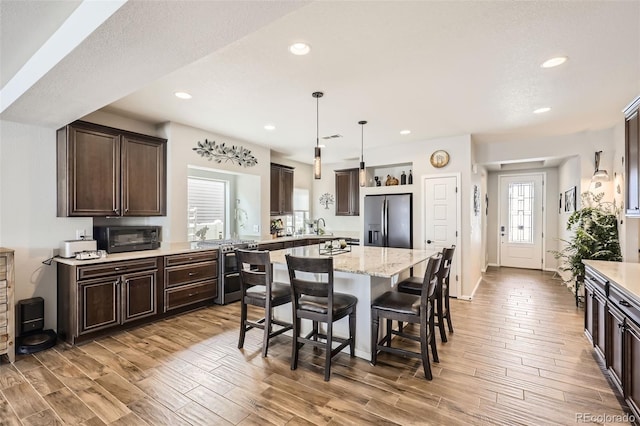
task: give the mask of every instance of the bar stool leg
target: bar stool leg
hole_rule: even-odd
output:
[[[246,332],[247,312],[247,306],[242,299],[241,304],[241,319],[240,332],[238,344],[238,348],[242,350],[244,342]]]

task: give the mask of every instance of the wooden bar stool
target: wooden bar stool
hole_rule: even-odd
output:
[[[438,282],[436,289],[436,296],[435,315],[438,319],[435,325],[438,326],[442,343],[447,341],[444,322],[446,318],[449,332],[453,333],[449,305],[449,278],[454,254],[456,246],[452,245],[449,249],[445,247],[442,251],[442,260],[439,268],[437,272]],[[422,279],[418,277],[411,277],[406,280],[401,282],[397,286],[397,290],[404,293],[416,295],[420,295],[422,288]]]
[[[242,348],[244,343],[246,331],[256,327],[264,331],[262,356],[267,357],[269,340],[274,337],[292,329],[292,324],[273,319],[273,308],[291,302],[291,296],[290,285],[274,282],[269,251],[255,251],[236,249],[236,255],[240,271],[241,285],[241,321],[238,348]],[[264,308],[264,317],[258,320],[252,321],[247,318],[247,305],[252,305]],[[279,330],[273,331],[272,324],[280,326]]]
[[[333,257],[321,258],[299,257],[285,255],[290,279],[292,293],[293,325],[293,336],[291,370],[297,369],[299,349],[306,343],[325,349],[325,367],[324,380],[328,381],[330,376],[331,359],[349,345],[351,358],[355,355],[356,310],[357,298],[352,295],[334,292]],[[345,339],[333,335],[333,323],[347,316],[349,317],[349,337]],[[300,331],[301,319],[310,319],[313,323],[313,329],[306,337],[299,337]],[[313,281],[301,277],[301,273],[321,274],[321,278],[326,277],[326,281]],[[319,323],[326,323],[326,334],[322,333],[319,328]],[[334,341],[340,344],[335,348],[331,347]]]
[[[371,345],[372,349],[371,360],[372,365],[376,364],[378,350],[404,356],[421,358],[425,376],[428,380],[433,379],[429,360],[428,347],[431,347],[434,362],[439,362],[434,334],[434,309],[435,291],[437,284],[437,272],[443,255],[439,253],[429,259],[422,286],[422,290],[420,296],[394,291],[388,291],[373,301],[371,307],[372,324],[371,329]],[[420,353],[391,346],[393,334],[420,342]],[[393,330],[393,321],[415,323],[420,325],[420,331],[419,336],[410,335],[399,330]],[[378,341],[380,318],[388,320],[386,334]]]

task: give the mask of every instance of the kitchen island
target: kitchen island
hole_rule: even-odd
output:
[[[409,276],[411,268],[417,267],[413,275],[421,275],[428,258],[437,252],[432,250],[389,248],[362,246],[352,246],[349,251],[334,254],[334,291],[351,294],[358,298],[356,317],[356,356],[369,360],[371,356],[371,344],[370,340],[371,320],[370,308],[372,300],[391,289],[400,281]],[[322,245],[306,246],[274,251],[270,253],[274,269],[274,281],[289,283],[285,254],[304,257],[325,257],[319,252],[323,249]],[[291,321],[292,313],[290,304],[275,308],[274,315],[279,319]],[[334,334],[344,337],[348,336],[348,322],[346,318],[334,323]],[[306,334],[311,328],[311,324],[303,320],[301,333]]]

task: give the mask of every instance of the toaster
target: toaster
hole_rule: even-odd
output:
[[[97,251],[97,244],[95,240],[90,240],[67,240],[62,242],[60,246],[60,251],[59,256],[65,258],[72,258],[76,256],[76,253],[88,251]]]

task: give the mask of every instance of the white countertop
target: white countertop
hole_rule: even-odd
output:
[[[610,282],[633,294],[640,300],[640,263],[620,262],[589,260],[583,260],[584,264],[589,266],[596,270]]]
[[[414,249],[386,248],[366,246],[351,246],[351,252],[334,254],[334,270],[344,272],[389,278],[405,270],[426,260],[437,252],[433,250]],[[319,255],[319,245],[311,245],[274,251],[270,253],[272,264],[286,264],[285,254],[290,254],[294,256],[319,257],[324,257],[324,255]]]

